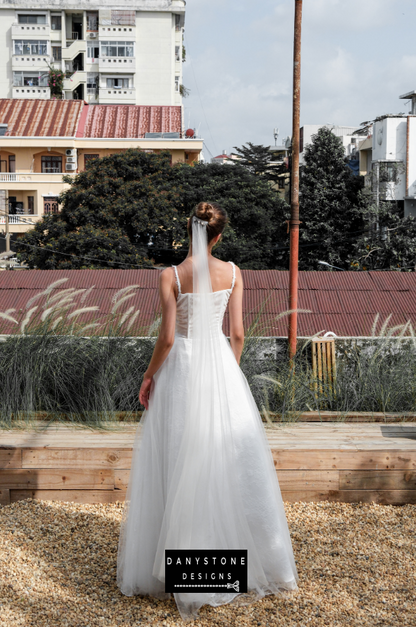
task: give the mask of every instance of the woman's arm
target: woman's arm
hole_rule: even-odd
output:
[[[236,279],[234,288],[230,299],[229,306],[230,332],[230,344],[238,364],[239,365],[244,343],[244,333],[242,309],[243,289],[243,283],[240,269],[236,265]]]
[[[140,389],[139,396],[140,403],[148,410],[148,405],[150,390],[154,375],[166,359],[173,345],[174,340],[176,317],[176,300],[173,288],[174,284],[173,269],[164,269],[160,276],[159,285],[159,292],[162,311],[162,321],[160,331],[158,336],[150,363],[143,377],[143,381]]]

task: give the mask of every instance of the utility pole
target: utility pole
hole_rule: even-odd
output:
[[[289,310],[296,310],[289,314],[289,325],[288,334],[290,363],[296,354],[297,334],[298,283],[299,234],[299,170],[300,114],[300,87],[301,65],[301,31],[302,9],[302,0],[295,0],[293,78],[293,106],[292,129],[292,161],[291,184],[291,217],[289,221],[290,245],[289,290]]]

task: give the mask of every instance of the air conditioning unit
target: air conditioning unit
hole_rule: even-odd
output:
[[[69,163],[76,163],[77,161],[76,157],[70,156],[66,158],[66,162]]]
[[[66,170],[71,171],[75,171],[77,169],[77,165],[74,163],[66,163]]]
[[[77,151],[76,149],[66,149],[65,153],[67,157],[73,156],[76,157]]]
[[[93,32],[90,32],[89,37],[91,38],[95,38],[97,37],[97,33]]]

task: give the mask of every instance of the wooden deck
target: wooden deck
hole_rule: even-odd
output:
[[[266,428],[284,501],[305,501],[376,502],[382,504],[416,504],[416,423],[391,424],[379,423],[314,423],[279,424],[274,429]],[[137,426],[125,424],[118,426],[116,431],[104,432],[60,426],[51,426],[44,430],[0,430],[0,503],[5,504],[30,497],[48,500],[60,500],[84,503],[123,501],[125,496],[131,461],[132,447]]]

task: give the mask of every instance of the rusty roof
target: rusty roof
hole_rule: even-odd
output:
[[[4,99],[0,99],[0,123],[9,125],[5,136],[22,137],[75,137],[84,102],[79,100],[68,100]]]
[[[376,334],[390,315],[389,326],[404,324],[409,320],[416,329],[416,273],[374,272],[340,272],[304,271],[299,273],[299,309],[306,309],[311,313],[298,313],[298,335],[303,338],[321,331],[331,331],[342,337],[355,337],[370,336],[375,317],[379,314]],[[85,302],[84,306],[99,305],[101,317],[107,315],[111,309],[113,296],[119,290],[130,285],[139,285],[135,295],[120,308],[124,310],[132,305],[140,310],[139,327],[148,327],[159,313],[158,287],[159,269],[135,270],[37,270],[0,272],[0,311],[15,310],[12,314],[18,316],[24,313],[27,301],[59,279],[68,278],[53,293],[70,288],[89,288],[94,286]],[[287,336],[288,316],[278,316],[288,310],[288,272],[273,270],[260,271],[242,270],[244,289],[243,311],[246,330],[257,320],[257,330],[262,336]],[[228,313],[224,320],[224,332],[229,333]],[[85,314],[85,322],[97,317],[96,313]],[[14,326],[2,327],[2,333],[12,332]],[[42,305],[45,299],[39,299],[38,303]]]
[[[182,127],[181,106],[104,105],[90,105],[80,100],[72,100],[0,99],[0,123],[9,125],[5,136],[14,137],[50,137],[111,138],[132,139],[143,138],[146,133],[181,133]]]
[[[77,136],[87,138],[143,138],[146,133],[181,133],[181,106],[154,106],[132,105],[91,105],[84,108]]]

